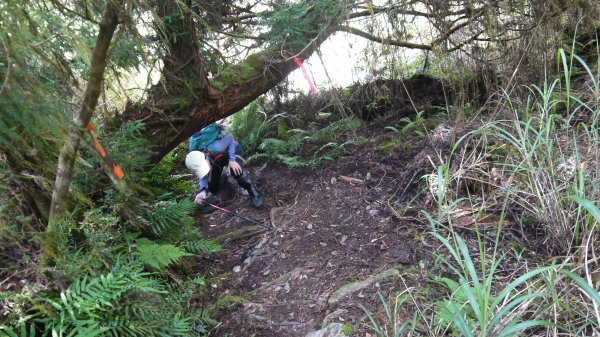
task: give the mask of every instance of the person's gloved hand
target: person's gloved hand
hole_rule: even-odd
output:
[[[203,204],[207,197],[207,192],[205,191],[199,192],[196,196],[194,201],[199,204]]]
[[[240,165],[240,164],[235,161],[229,161],[229,162],[228,166],[231,174],[235,176],[238,176],[242,174],[242,169]]]

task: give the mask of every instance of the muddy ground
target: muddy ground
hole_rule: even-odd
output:
[[[309,169],[292,169],[286,166],[270,164],[262,168],[250,168],[258,179],[265,196],[265,205],[257,210],[251,207],[248,197],[240,194],[234,183],[220,193],[221,204],[229,209],[255,218],[273,227],[266,229],[230,215],[204,208],[199,213],[199,222],[207,236],[223,243],[224,251],[199,267],[207,271],[211,292],[203,301],[216,310],[216,318],[220,323],[210,332],[209,336],[324,336],[317,331],[335,323],[348,336],[376,336],[368,326],[370,321],[361,306],[367,309],[379,324],[386,324],[385,314],[377,292],[381,293],[386,300],[394,300],[396,295],[409,289],[414,303],[427,303],[442,295],[439,285],[433,281],[435,275],[443,275],[447,269],[436,257],[441,251],[441,244],[430,235],[431,228],[421,209],[434,213],[436,207],[421,177],[435,170],[429,159],[436,155],[435,144],[426,138],[414,137],[408,146],[400,146],[390,150],[378,145],[394,139],[398,135],[390,134],[372,138],[371,143],[354,148],[343,157],[324,167]],[[399,316],[409,322],[417,307],[409,302]],[[468,238],[472,221],[455,222],[457,228],[463,228]],[[495,214],[487,214],[491,222],[495,221]]]

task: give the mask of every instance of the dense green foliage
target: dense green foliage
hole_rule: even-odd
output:
[[[309,130],[299,129],[288,129],[285,115],[277,115],[267,119],[260,113],[256,102],[235,115],[231,121],[231,132],[245,148],[249,155],[247,159],[250,163],[254,161],[261,162],[279,162],[291,167],[304,167],[318,165],[334,160],[344,153],[344,148],[350,145],[360,144],[363,140],[352,135],[362,125],[362,121],[355,117],[344,118],[336,121],[315,121],[313,129]]]
[[[250,153],[254,153],[258,147],[261,141],[271,130],[274,123],[274,119],[267,119],[267,114],[260,110],[259,104],[255,101],[231,117],[229,130],[236,140],[243,145],[245,152]]]
[[[104,135],[102,126],[95,131],[103,144],[107,144],[115,161],[122,165],[132,189],[124,194],[115,189],[102,171],[91,140],[86,137],[78,168],[72,184],[74,211],[60,222],[57,246],[61,248],[53,271],[37,271],[46,275],[47,281],[39,285],[33,283],[16,292],[4,292],[0,299],[4,310],[0,323],[0,335],[41,336],[52,335],[102,336],[182,336],[203,335],[206,325],[214,323],[202,307],[187,307],[188,302],[204,287],[204,281],[193,273],[181,271],[182,282],[172,283],[166,274],[175,272],[183,259],[193,264],[193,256],[216,253],[221,246],[203,238],[191,215],[196,206],[184,194],[193,190],[193,183],[181,176],[174,175],[178,163],[175,155],[167,157],[153,170],[146,173],[148,147],[146,140],[140,135],[141,123],[133,122]],[[45,91],[29,99],[17,96],[2,96],[3,123],[22,127],[4,128],[2,151],[16,153],[13,160],[27,164],[16,171],[11,160],[1,168],[6,190],[2,192],[3,206],[0,210],[1,227],[0,236],[6,253],[22,260],[16,262],[2,261],[3,272],[13,272],[23,268],[34,268],[35,249],[18,249],[32,239],[31,235],[36,232],[32,217],[18,214],[29,210],[15,206],[23,201],[9,196],[22,194],[18,187],[23,178],[38,180],[46,192],[51,183],[42,179],[53,168],[64,123],[63,114],[46,99],[54,97]],[[38,114],[32,104],[47,107],[46,114]],[[42,285],[56,283],[59,287],[57,292]],[[28,167],[27,163],[44,163]],[[143,187],[136,185],[139,180],[144,182]]]
[[[188,297],[179,295],[169,296],[173,291],[189,295],[185,287],[202,285],[202,281],[194,280],[178,289],[173,289],[164,278],[157,274],[143,272],[140,265],[124,257],[122,261],[113,271],[93,277],[86,275],[74,280],[70,286],[58,296],[29,291],[21,294],[8,294],[4,300],[14,306],[9,315],[19,325],[25,327],[29,326],[31,330],[30,336],[45,335],[49,334],[57,335],[95,336],[99,335],[120,336],[188,336],[205,332],[204,325],[212,321],[203,310],[189,310],[185,312],[181,309]],[[0,330],[0,335],[13,335],[18,328],[12,329]],[[20,311],[27,307],[26,313]]]
[[[159,201],[152,204],[113,191],[106,194],[106,199],[95,201],[76,224],[77,214],[63,220],[60,245],[61,251],[54,277],[65,281],[69,286],[59,294],[34,288],[26,287],[19,293],[4,294],[2,300],[5,305],[5,322],[17,329],[19,324],[31,326],[41,335],[48,333],[58,334],[132,336],[182,336],[201,335],[210,319],[201,308],[187,306],[190,298],[197,295],[205,283],[192,273],[182,273],[182,282],[172,284],[166,274],[176,272],[176,266],[183,259],[189,259],[197,254],[208,254],[216,252],[220,249],[218,245],[203,238],[190,214],[195,207],[189,199]],[[80,204],[79,208],[87,208],[86,204]]]
[[[277,10],[270,13],[266,13],[261,15],[265,20],[263,24],[269,27],[269,32],[265,36],[266,41],[272,46],[291,45],[296,45],[294,47],[304,47],[304,37],[320,33],[333,22],[340,20],[343,8],[339,1],[325,0],[318,1],[300,1],[293,3],[286,1],[275,1]],[[314,12],[322,14],[318,18],[308,13]]]

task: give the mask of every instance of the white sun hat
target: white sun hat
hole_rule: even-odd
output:
[[[191,151],[186,157],[185,163],[188,169],[194,173],[200,179],[204,178],[210,171],[210,167],[208,161],[207,161],[204,153],[200,151]]]

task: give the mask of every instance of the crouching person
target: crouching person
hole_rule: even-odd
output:
[[[223,137],[215,140],[209,144],[204,152],[195,150],[188,153],[185,162],[188,169],[194,173],[199,180],[198,186],[199,192],[194,199],[196,203],[202,204],[210,193],[215,194],[219,192],[222,172],[224,167],[227,167],[231,175],[238,183],[243,188],[247,190],[251,198],[253,206],[257,208],[262,206],[264,201],[263,197],[256,185],[256,184],[242,168],[243,160],[241,157],[242,150],[240,145],[235,141],[231,135],[227,135]]]

